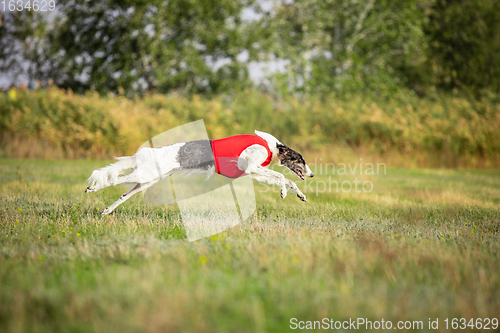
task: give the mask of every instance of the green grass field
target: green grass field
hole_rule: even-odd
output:
[[[394,327],[398,321],[423,321],[423,329],[413,331],[428,331],[428,322],[439,317],[439,331],[447,332],[445,318],[500,318],[500,170],[389,170],[379,176],[324,174],[308,181],[308,203],[302,203],[293,194],[281,201],[278,192],[263,192],[266,187],[256,184],[257,210],[250,219],[219,235],[191,243],[186,240],[179,213],[175,206],[160,206],[147,203],[138,195],[119,207],[111,216],[101,216],[98,212],[118,198],[124,188],[109,188],[96,193],[84,194],[86,179],[93,169],[104,166],[107,162],[18,160],[2,159],[0,166],[0,332],[118,332],[278,332],[290,330],[290,319],[307,320],[366,318],[373,321],[390,320]],[[352,180],[356,177],[373,183],[373,192],[313,191],[332,181]]]

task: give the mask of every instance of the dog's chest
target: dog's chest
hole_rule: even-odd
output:
[[[272,154],[266,141],[255,135],[240,135],[216,140],[211,141],[213,154],[215,160],[216,172],[230,178],[237,178],[244,175],[244,172],[238,166],[238,159],[242,153],[246,149],[251,146],[258,145],[264,147],[267,152],[267,157],[261,165],[265,166],[269,165],[272,159]]]

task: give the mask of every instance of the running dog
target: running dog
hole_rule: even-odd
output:
[[[186,171],[205,174],[207,178],[216,173],[231,178],[236,178],[247,175],[259,182],[281,186],[281,199],[287,197],[287,187],[299,197],[302,201],[306,202],[306,196],[302,193],[294,182],[285,178],[283,174],[269,169],[270,162],[274,159],[278,161],[279,165],[287,168],[304,181],[304,176],[310,177],[314,176],[301,154],[286,146],[270,134],[258,131],[254,131],[256,135],[239,135],[216,140],[200,140],[178,143],[158,148],[143,147],[134,156],[117,158],[118,162],[94,171],[88,180],[89,185],[85,192],[94,192],[109,186],[128,183],[135,185],[110,206],[102,211],[102,214],[107,215],[135,194],[148,188],[174,173]]]

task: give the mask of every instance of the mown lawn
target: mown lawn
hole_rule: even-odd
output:
[[[444,318],[500,318],[500,170],[404,170],[388,169],[385,175],[340,175],[330,170],[307,181],[308,203],[302,203],[291,193],[283,202],[277,192],[267,191],[265,186],[256,185],[257,210],[249,220],[219,235],[191,243],[186,240],[179,213],[175,206],[160,206],[147,203],[138,195],[120,207],[111,216],[101,216],[98,212],[118,198],[124,188],[110,188],[91,194],[84,193],[86,179],[94,168],[104,166],[107,162],[18,160],[2,159],[0,166],[0,331],[67,332],[277,332],[290,330],[290,319],[307,320],[366,318],[373,321],[390,320],[394,327],[398,321],[423,321],[424,331],[428,331],[428,322],[439,317],[439,331],[447,332]],[[336,191],[334,182],[352,181],[356,179],[373,183],[373,192]]]

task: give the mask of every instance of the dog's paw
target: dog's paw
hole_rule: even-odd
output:
[[[85,193],[95,192],[95,190],[92,186],[88,186],[85,191]]]
[[[111,210],[108,209],[110,208],[108,208],[104,209],[101,213],[103,215],[107,215],[112,212],[111,211]]]
[[[285,199],[287,195],[287,191],[282,190],[280,195],[282,199]]]
[[[305,195],[301,193],[297,193],[297,196],[301,201],[306,202],[307,202],[307,199]]]

